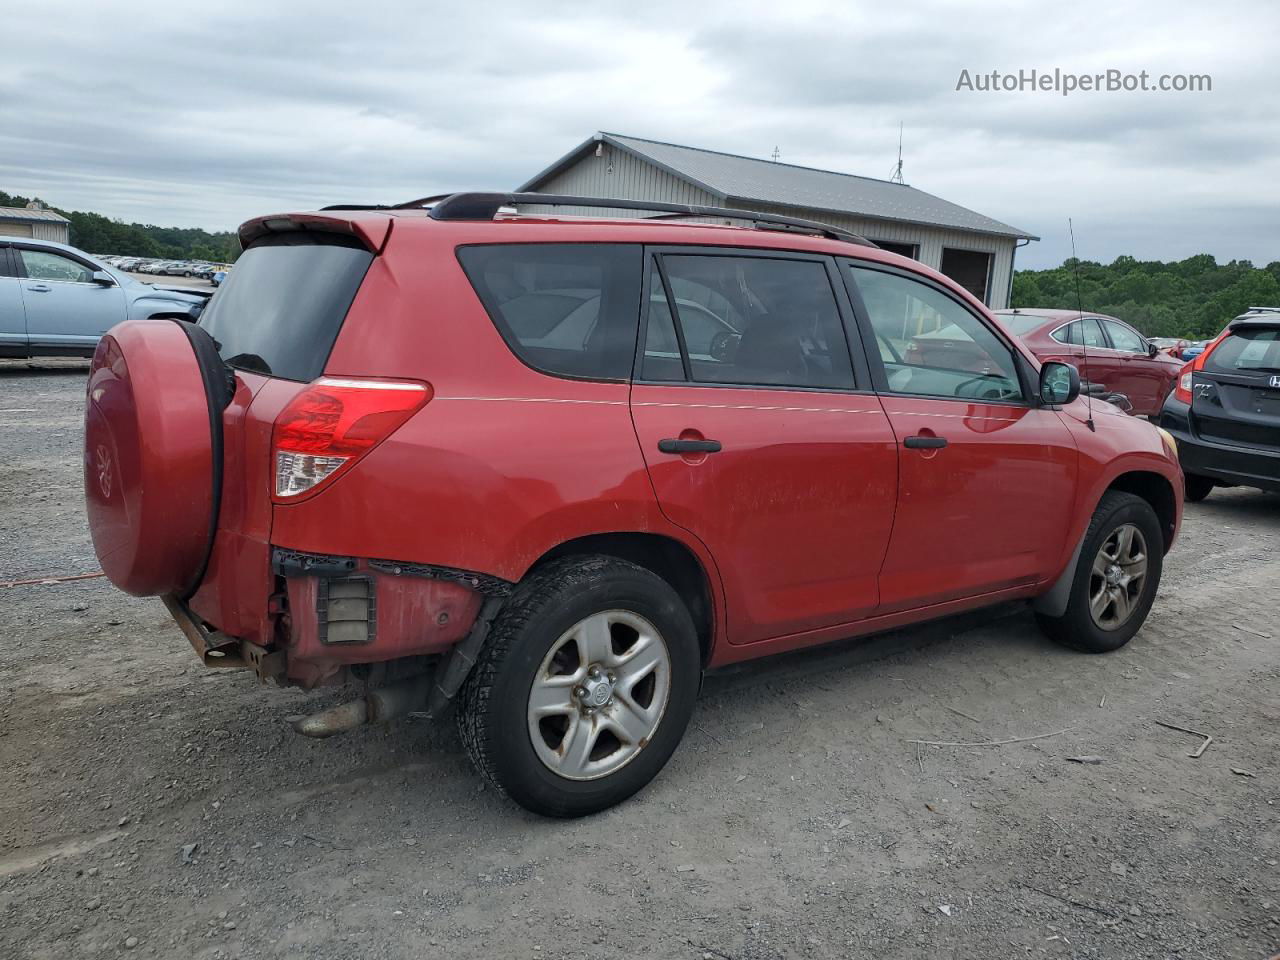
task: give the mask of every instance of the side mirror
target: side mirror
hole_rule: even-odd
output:
[[[97,270],[92,273],[92,282],[105,287],[115,286],[115,281],[105,270]]]
[[[1043,364],[1040,373],[1039,389],[1041,401],[1047,406],[1058,406],[1068,404],[1080,395],[1081,385],[1079,373],[1076,367],[1066,363],[1050,361]]]
[[[1155,344],[1147,341],[1147,353],[1149,357],[1154,357],[1158,355],[1159,350]]]

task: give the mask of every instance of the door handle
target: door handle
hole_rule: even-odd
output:
[[[27,290],[33,292],[50,292],[52,288],[44,284],[33,284],[26,287]]]
[[[720,452],[722,448],[720,441],[669,438],[665,438],[658,441],[658,448],[660,452],[670,454],[681,454],[700,453],[707,454]]]
[[[908,448],[915,449],[935,449],[947,447],[948,443],[946,438],[934,436],[915,435],[907,437],[903,440],[903,445]]]

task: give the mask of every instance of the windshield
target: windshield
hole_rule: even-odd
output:
[[[1050,318],[1029,314],[1013,314],[999,313],[997,315],[1006,328],[1016,335],[1021,336],[1029,333],[1044,324]]]
[[[205,310],[199,323],[213,336],[223,360],[232,367],[302,382],[314,380],[323,370],[349,308],[374,255],[352,239],[333,234],[308,235],[297,233],[270,237],[251,246],[242,255]]]
[[[1248,371],[1280,372],[1280,328],[1243,328],[1231,334],[1209,353],[1204,365],[1205,370],[1229,373]]]

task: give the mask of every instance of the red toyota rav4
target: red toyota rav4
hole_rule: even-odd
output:
[[[162,597],[206,664],[242,667],[284,685],[353,681],[360,695],[296,725],[317,737],[407,712],[438,717],[455,704],[462,738],[480,771],[527,809],[556,816],[587,814],[623,800],[658,774],[686,730],[704,669],[1013,600],[1032,600],[1049,635],[1082,651],[1111,651],[1131,639],[1147,615],[1180,520],[1184,484],[1170,436],[1105,404],[1086,405],[1074,367],[1038,361],[966,290],[920,264],[818,223],[717,208],[516,194],[458,194],[394,208],[342,208],[253,219],[240,229],[245,252],[197,325],[169,320],[126,321],[101,340],[89,377],[84,461],[89,520],[102,569],[123,591]],[[968,339],[985,358],[980,370],[907,362],[906,345],[922,323]],[[665,218],[598,220],[509,213],[512,204],[649,209]],[[674,214],[747,222],[747,227],[671,222]]]

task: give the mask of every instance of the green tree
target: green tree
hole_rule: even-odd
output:
[[[1119,317],[1149,336],[1204,338],[1216,335],[1228,321],[1253,305],[1280,305],[1280,260],[1260,269],[1248,261],[1234,261],[1220,265],[1210,254],[1200,254],[1178,262],[1142,261],[1123,255],[1107,265],[1070,259],[1055,269],[1017,272],[1014,277],[1011,306],[1076,309],[1078,302],[1087,310]]]
[[[49,205],[50,209],[69,219],[69,243],[89,253],[175,259],[203,259],[215,262],[233,262],[241,252],[237,235],[230,232],[211,232],[198,228],[159,227],[115,220],[94,212],[68,211]],[[23,207],[33,199],[0,191],[0,206]]]

